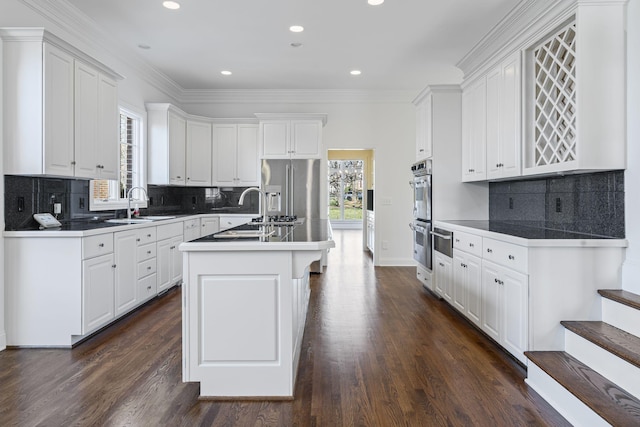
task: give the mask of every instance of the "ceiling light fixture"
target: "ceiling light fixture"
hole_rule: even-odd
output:
[[[296,33],[303,32],[305,28],[299,25],[294,25],[290,27],[289,26],[289,30]]]
[[[294,48],[297,48],[303,46],[303,44],[298,42],[292,42],[294,43],[290,43],[290,46]]]
[[[232,75],[232,72],[227,70],[223,70],[225,71],[221,71],[221,74],[227,76]]]
[[[143,44],[138,44],[138,48],[145,50],[149,50],[151,47],[149,45]]]
[[[180,4],[174,1],[163,1],[162,5],[167,9],[176,10],[180,8]]]
[[[359,70],[353,70],[349,72],[351,73],[349,74],[356,76],[361,75],[361,71]]]
[[[380,5],[385,2],[384,1],[384,0],[368,0],[368,4],[374,6]]]

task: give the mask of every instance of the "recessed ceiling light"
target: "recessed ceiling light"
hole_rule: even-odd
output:
[[[167,9],[176,10],[180,8],[180,4],[174,1],[163,1],[162,5]]]
[[[383,1],[385,0],[368,0],[368,4],[371,5],[375,6],[380,5],[385,2]]]
[[[294,25],[289,28],[289,30],[292,32],[297,32],[295,33],[303,32],[304,30],[304,28],[302,26],[298,25]]]
[[[361,71],[359,70],[354,70],[350,71],[350,74],[355,76],[360,75],[361,75]]]
[[[225,71],[221,71],[221,74],[227,76],[232,75],[232,72],[227,70],[223,70]]]
[[[303,44],[298,42],[292,42],[294,43],[290,43],[290,46],[294,48],[297,48],[303,46]]]
[[[149,45],[143,44],[138,44],[138,48],[145,50],[149,50],[151,47]]]

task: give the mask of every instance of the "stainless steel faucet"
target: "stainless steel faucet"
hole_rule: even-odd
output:
[[[259,193],[263,196],[262,211],[261,216],[262,214],[262,222],[264,223],[268,222],[267,215],[266,217],[267,207],[267,200],[266,193],[257,187],[249,187],[241,193],[238,203],[239,205],[243,205],[245,196],[248,192],[255,191]]]
[[[145,188],[140,186],[136,186],[129,189],[127,193],[127,217],[130,221],[131,217],[131,204],[132,198],[131,194],[134,189],[139,189],[143,191],[145,195],[145,200],[149,200],[147,192]]]

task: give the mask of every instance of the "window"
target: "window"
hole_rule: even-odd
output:
[[[90,211],[121,209],[127,207],[127,191],[133,187],[144,185],[143,153],[142,146],[142,116],[121,107],[119,126],[119,169],[118,180],[92,180],[90,184]],[[135,190],[132,195],[135,200],[139,200],[138,205],[146,208],[146,201],[143,193]]]

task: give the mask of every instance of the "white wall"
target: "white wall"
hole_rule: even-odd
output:
[[[6,336],[4,308],[4,250],[4,239],[1,233],[5,226],[4,215],[4,187],[3,164],[3,101],[3,87],[2,83],[3,77],[3,60],[2,42],[0,39],[0,351],[6,349]]]
[[[415,160],[415,110],[411,102],[412,94],[404,100],[388,101],[316,103],[305,102],[295,103],[272,102],[266,103],[233,103],[183,104],[184,110],[190,113],[210,117],[252,117],[255,112],[266,113],[275,112],[288,113],[309,112],[329,114],[327,124],[323,130],[323,143],[325,149],[373,149],[375,160],[375,216],[376,238],[374,254],[374,262],[378,265],[414,265],[412,257],[412,236],[408,225],[411,220],[412,193],[408,184],[411,177],[410,166]],[[382,203],[386,200],[391,204]],[[326,196],[326,182],[324,192]]]
[[[623,267],[623,288],[640,295],[640,232],[640,196],[637,188],[640,182],[640,81],[638,77],[640,73],[640,0],[629,0],[627,8],[627,156],[627,169],[625,173],[625,210],[626,236],[629,242],[629,246],[626,253],[626,260]]]

